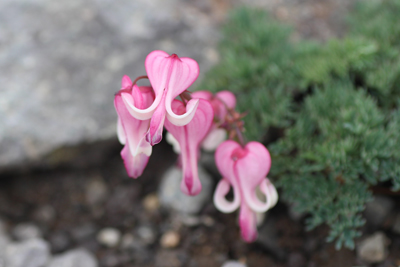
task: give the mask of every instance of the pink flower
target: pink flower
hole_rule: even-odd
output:
[[[199,154],[199,145],[210,129],[214,116],[211,104],[207,100],[199,99],[198,102],[198,106],[193,118],[186,126],[177,126],[168,120],[165,122],[165,126],[168,131],[179,144],[180,156],[182,161],[183,177],[181,184],[181,190],[188,195],[197,195],[201,190],[201,184],[198,175],[198,169],[197,162]],[[188,107],[178,100],[173,100],[172,107],[173,112],[179,115],[183,114],[187,111]]]
[[[243,239],[248,242],[252,242],[257,238],[256,217],[256,212],[265,212],[276,204],[278,197],[277,192],[275,188],[266,177],[270,169],[271,164],[271,160],[269,152],[261,143],[255,142],[248,143],[244,148],[234,141],[229,140],[224,142],[217,148],[215,156],[216,160],[216,164],[223,177],[217,186],[214,196],[214,205],[221,211],[225,213],[230,213],[240,207],[239,222]],[[231,186],[233,187],[234,198],[232,202],[227,201],[225,197],[229,191]],[[266,197],[266,202],[262,202],[257,197],[256,190],[258,186],[260,190]]]
[[[197,91],[191,94],[192,98],[199,98],[209,100],[213,108],[215,117],[213,125],[210,130],[206,137],[203,141],[201,146],[204,150],[209,151],[215,151],[219,144],[223,142],[227,138],[227,134],[225,129],[218,127],[225,123],[226,116],[229,109],[233,110],[236,105],[236,99],[233,93],[229,91],[221,91],[215,94],[215,95],[208,91]]]
[[[180,94],[184,92],[197,78],[199,74],[199,67],[196,61],[190,58],[183,57],[179,58],[176,54],[170,55],[162,51],[153,51],[146,57],[145,64],[147,74],[155,94],[155,99],[151,106],[144,109],[140,109],[134,105],[134,101],[130,95],[126,93],[122,93],[122,98],[131,114],[136,118],[142,120],[147,120],[151,118],[149,129],[145,139],[152,145],[159,143],[162,138],[162,134],[165,117],[173,124],[177,126],[182,126],[188,124],[192,119],[199,103],[197,99],[190,100],[187,104],[186,112],[179,115],[173,112],[171,105],[172,101]]]
[[[148,108],[154,100],[154,96],[152,88],[143,86],[139,87],[135,84],[132,88],[132,82],[128,76],[124,76],[122,79],[122,88],[115,96],[114,103],[118,116],[117,130],[119,141],[125,145],[121,152],[125,167],[129,176],[133,178],[139,177],[142,173],[147,164],[149,157],[152,152],[152,146],[145,140],[145,136],[148,130],[150,120],[139,120],[131,116],[121,96],[123,94],[129,95],[129,100],[132,100],[132,103],[137,109],[142,110]]]

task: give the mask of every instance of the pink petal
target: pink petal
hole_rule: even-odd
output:
[[[133,99],[137,100],[136,104],[140,105],[142,108],[146,108],[152,100],[151,92],[148,91],[148,88],[140,88],[136,85],[131,89],[124,89],[117,93],[114,99],[114,104],[118,114],[118,135],[120,139],[125,145],[121,153],[128,175],[135,178],[141,175],[148,161],[149,156],[151,155],[152,149],[151,145],[145,141],[145,135],[149,127],[149,120],[138,120],[131,116],[122,98],[122,94],[128,94]]]
[[[175,54],[170,56],[166,53],[162,51],[153,51],[146,57],[145,65],[148,76],[156,95],[156,100],[161,95],[166,94],[165,103],[168,119],[174,124],[178,126],[185,125],[190,122],[193,117],[198,104],[198,101],[188,104],[187,114],[182,114],[180,115],[174,114],[171,108],[171,103],[176,97],[187,89],[197,78],[199,74],[199,67],[196,61],[192,59],[183,57],[184,58],[180,58]]]
[[[197,161],[199,145],[207,133],[211,125],[213,118],[213,111],[211,105],[205,100],[198,100],[199,102],[197,110],[191,122],[184,126],[177,126],[173,124],[168,120],[165,121],[165,127],[175,138],[179,143],[181,151],[183,174],[183,179],[181,184],[181,188],[184,193],[190,195],[197,195],[201,190],[201,184],[198,177]],[[174,100],[171,105],[175,113],[180,114],[186,111],[182,101]]]
[[[132,117],[125,106],[121,96],[117,94],[114,100],[115,107],[122,125],[125,136],[125,144],[129,145],[130,149],[132,155],[135,156],[141,153],[144,153],[149,156],[151,153],[151,146],[145,141],[144,137],[147,131],[149,126],[149,120],[144,121],[138,120]]]
[[[117,127],[117,135],[118,139],[121,144],[125,145],[126,141],[126,137],[123,127],[121,119],[118,116]]]
[[[128,77],[130,76],[124,75],[121,82],[121,89],[130,89],[131,85],[132,87],[132,82],[130,78]]]
[[[162,135],[165,118],[166,111],[165,110],[165,91],[159,105],[157,107],[151,118],[149,130],[146,135],[146,139],[152,146],[159,143],[162,139]]]
[[[173,99],[188,88],[197,78],[199,74],[199,67],[196,61],[190,58],[186,58],[184,57],[180,58],[175,54],[170,56],[165,52],[157,50],[150,53],[146,58],[145,65],[148,76],[156,95],[161,94],[164,89],[168,90],[168,94],[171,94]]]
[[[257,197],[255,192],[256,188],[264,179],[269,171],[271,164],[271,160],[270,155],[268,151],[261,143],[255,142],[251,142],[246,145],[244,149],[247,153],[245,157],[238,159],[236,163],[235,173],[239,181],[243,197],[251,209],[257,212],[264,212],[269,209],[268,203],[264,203],[260,201]]]
[[[214,97],[212,93],[209,91],[205,91],[205,90],[203,91],[196,91],[191,94],[192,99],[193,98],[209,100],[209,101]]]
[[[228,91],[221,91],[216,94],[216,98],[224,102],[224,103],[228,108],[233,109],[235,108],[236,104],[236,98],[234,94],[232,92]]]
[[[244,240],[248,243],[253,242],[256,240],[258,235],[257,230],[257,222],[256,213],[249,208],[245,203],[242,203],[240,210],[239,219],[239,223],[241,230],[241,235]]]
[[[143,172],[148,162],[149,158],[150,157],[143,153],[141,153],[135,156],[133,156],[128,146],[126,144],[121,152],[121,156],[123,159],[126,170],[129,176],[133,178],[137,178],[142,175]]]
[[[232,160],[231,156],[235,150],[240,149],[241,147],[237,142],[230,140],[228,140],[220,144],[215,153],[215,159],[217,167],[222,176],[223,177],[229,181],[230,183],[234,188],[238,187],[238,184],[235,178],[234,167],[234,163],[236,163]]]
[[[240,193],[236,190],[238,189],[234,188],[234,200],[231,202],[226,200],[225,196],[226,196],[230,189],[230,184],[228,180],[223,178],[218,184],[215,192],[213,200],[215,205],[217,209],[224,213],[228,213],[232,212],[237,209],[240,205],[241,198],[240,197]]]

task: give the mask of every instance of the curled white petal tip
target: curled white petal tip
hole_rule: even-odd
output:
[[[135,118],[139,120],[147,120],[151,118],[156,108],[160,102],[161,101],[161,97],[155,99],[151,106],[146,109],[138,109],[134,104],[134,100],[132,96],[128,93],[121,93],[121,96],[124,103],[127,109],[131,115]]]
[[[230,213],[234,211],[239,208],[240,204],[240,195],[235,192],[234,193],[234,200],[231,202],[227,201],[225,197],[228,193],[230,189],[230,185],[228,181],[224,179],[222,179],[218,184],[214,194],[214,199],[213,197],[214,204],[218,210],[219,210],[224,213]]]
[[[172,100],[170,103],[167,99],[166,105],[167,117],[167,118],[171,123],[177,126],[183,126],[188,124],[193,118],[196,112],[197,108],[199,104],[199,99],[191,99],[187,104],[186,109],[186,113],[179,115],[175,114],[172,110],[171,105]]]
[[[268,178],[267,177],[266,181],[268,192],[267,197],[269,197],[270,201],[270,208],[274,207],[276,205],[279,198],[278,193],[274,185],[270,182]]]
[[[251,194],[245,194],[246,201],[249,206],[253,211],[258,212],[265,212],[271,208],[276,205],[278,198],[278,194],[275,188],[272,184],[268,179],[266,179],[261,182],[260,186],[260,190],[264,195],[265,193],[266,201],[267,202],[263,202],[258,199],[256,193]]]

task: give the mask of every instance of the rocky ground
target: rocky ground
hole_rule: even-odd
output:
[[[226,267],[297,266],[315,267],[326,266],[365,266],[394,267],[400,265],[400,199],[395,195],[380,194],[367,208],[365,215],[368,221],[354,251],[345,250],[335,251],[333,244],[324,242],[328,228],[320,227],[309,232],[304,231],[305,215],[297,214],[281,202],[269,213],[260,227],[260,238],[253,244],[246,244],[240,239],[236,215],[219,213],[212,204],[212,194],[218,177],[212,164],[212,154],[202,158],[202,172],[203,194],[195,198],[186,198],[179,191],[179,171],[174,167],[176,158],[169,146],[164,143],[155,147],[151,160],[143,176],[136,180],[128,179],[118,152],[122,149],[115,137],[116,115],[111,101],[123,74],[136,76],[144,73],[143,59],[153,48],[194,58],[199,62],[202,73],[219,60],[216,46],[219,36],[219,27],[224,21],[229,10],[243,4],[267,9],[278,19],[293,25],[297,29],[295,38],[312,38],[324,41],[334,36],[341,36],[345,31],[343,18],[351,8],[351,0],[238,0],[234,1],[222,0],[145,0],[131,1],[91,0],[56,1],[46,0],[2,0],[0,4],[0,126],[0,267],[20,267],[165,266],[222,266]]]
[[[365,266],[394,267],[400,265],[400,198],[379,195],[367,208],[365,215],[369,221],[363,230],[364,236],[357,241],[357,248],[354,252],[346,249],[335,251],[333,244],[324,242],[328,229],[324,226],[308,232],[303,229],[306,216],[294,212],[281,202],[269,213],[260,227],[259,238],[254,244],[247,244],[240,239],[236,214],[221,214],[213,205],[211,196],[217,180],[211,164],[212,155],[203,156],[202,161],[207,170],[200,170],[204,193],[195,199],[185,197],[179,190],[180,172],[175,166],[176,157],[167,143],[163,143],[155,148],[150,162],[143,176],[136,180],[127,178],[119,153],[120,145],[114,140],[108,151],[106,160],[94,165],[79,166],[74,168],[37,169],[26,174],[3,176],[0,180],[0,266],[15,267],[66,266],[76,267],[107,266],[153,266],[162,267],[185,266],[243,266],[254,267],[277,266],[297,267],[342,266]]]

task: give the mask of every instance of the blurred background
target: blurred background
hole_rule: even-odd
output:
[[[220,29],[231,10],[243,6],[266,10],[276,19],[294,27],[293,39],[311,39],[324,42],[334,37],[342,37],[346,30],[345,18],[352,9],[353,0],[81,0],[62,1],[41,0],[0,0],[0,267],[85,266],[219,266],[233,260],[240,266],[342,266],[357,262],[355,253],[347,250],[335,251],[333,245],[325,243],[327,228],[321,227],[307,235],[298,214],[288,212],[287,207],[280,203],[261,230],[259,242],[250,246],[240,240],[235,214],[223,215],[214,209],[211,196],[215,182],[209,174],[203,173],[204,193],[193,201],[181,197],[174,167],[176,157],[169,146],[163,142],[154,148],[153,155],[144,175],[135,181],[127,177],[119,152],[122,148],[116,137],[116,114],[113,104],[114,93],[119,90],[121,77],[126,74],[133,78],[145,74],[144,59],[151,50],[162,50],[195,59],[199,63],[201,72],[196,87],[209,69],[220,61],[217,45],[221,37]],[[202,159],[205,165],[213,161],[211,154]],[[383,206],[390,210],[390,205],[383,200]],[[207,173],[216,174],[211,166]]]

